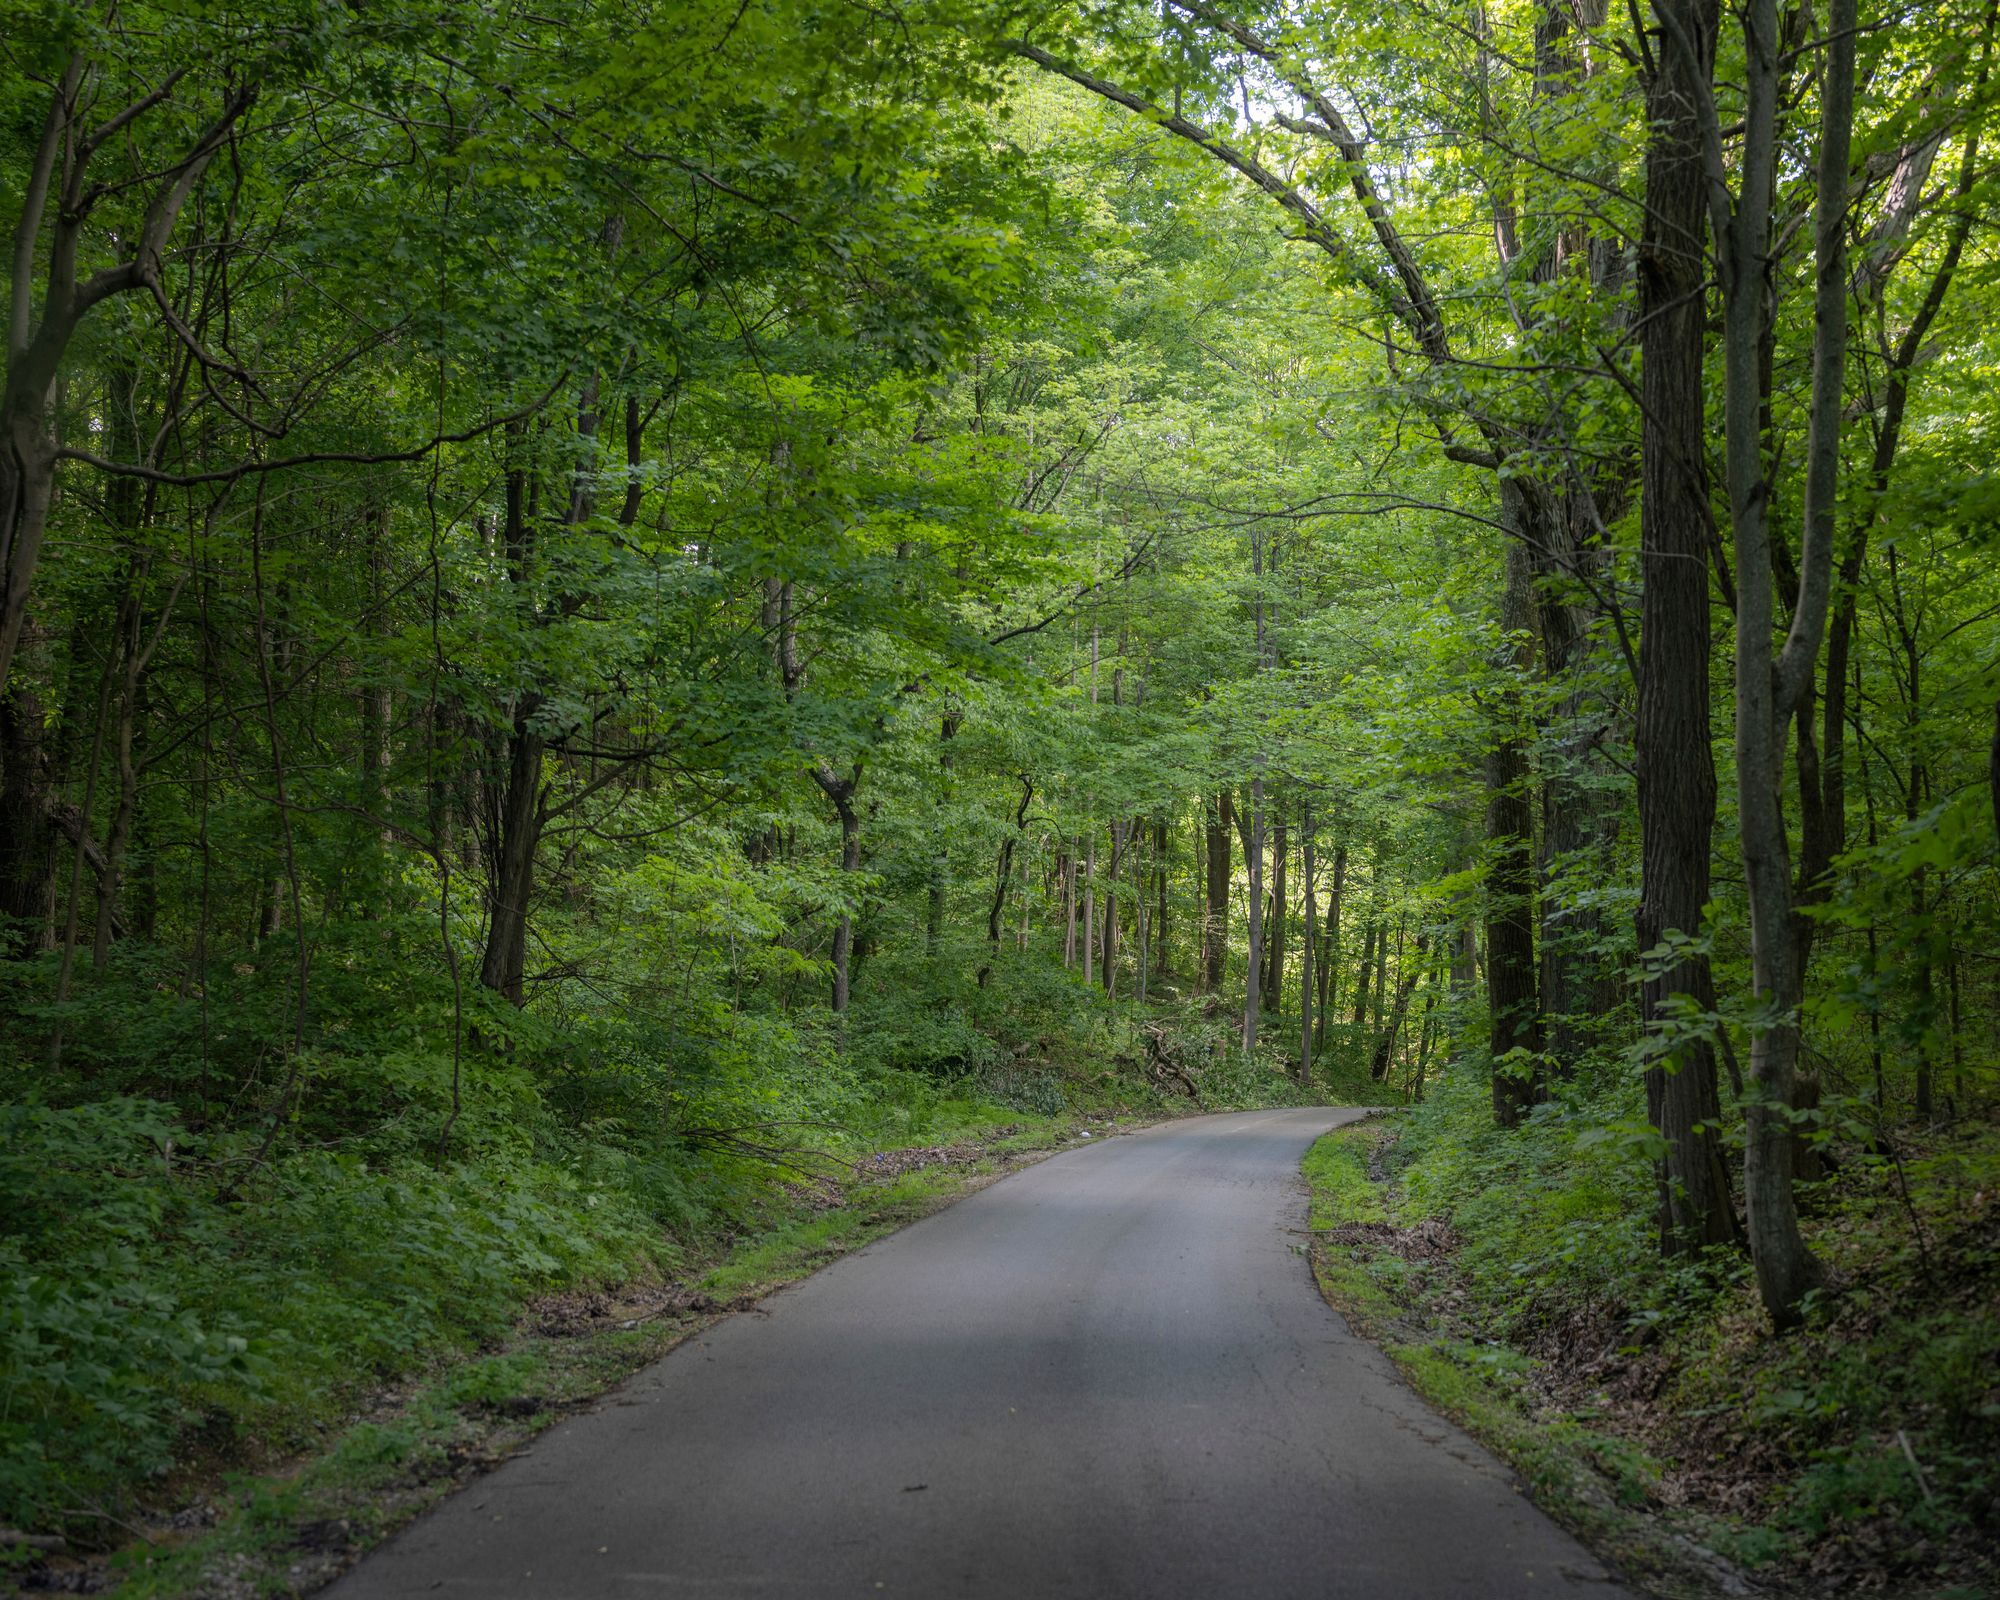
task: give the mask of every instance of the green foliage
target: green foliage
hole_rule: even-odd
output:
[[[7,1107],[0,1193],[10,1224],[0,1254],[7,1401],[0,1436],[0,1501],[18,1522],[58,1518],[66,1508],[105,1506],[127,1484],[164,1473],[195,1437],[214,1442],[323,1413],[363,1374],[393,1375],[437,1349],[468,1345],[505,1327],[526,1293],[583,1277],[616,1277],[646,1263],[650,1230],[633,1194],[586,1182],[560,1164],[494,1155],[441,1172],[404,1157],[372,1167],[354,1153],[303,1151],[287,1157],[240,1196],[217,1186],[241,1147],[204,1141],[162,1103],[125,1098],[60,1111],[30,1102]]]
[[[9,344],[1,477],[46,454],[48,525],[0,698],[1,1525],[111,1528],[181,1463],[296,1434],[353,1383],[475,1346],[542,1289],[679,1268],[781,1208],[782,1184],[885,1143],[950,1140],[1103,1105],[1411,1104],[1399,1175],[1408,1206],[1452,1221],[1487,1333],[1529,1342],[1585,1309],[1634,1343],[1701,1339],[1747,1291],[1739,1257],[1661,1258],[1648,1067],[1741,1056],[1784,1015],[1751,973],[1727,759],[1700,922],[1637,949],[1637,920],[1662,864],[1638,817],[1640,774],[1699,767],[1699,717],[1726,730],[1728,608],[1713,605],[1714,660],[1687,663],[1688,749],[1639,749],[1639,667],[1653,629],[1641,490],[1658,490],[1641,413],[1648,120],[1638,13],[1566,18],[1508,0],[1461,28],[1420,7],[1161,8],[1128,3],[880,10],[808,0],[674,4],[98,6],[0,0],[0,195],[11,297],[61,348]],[[1860,33],[1852,341],[1835,516],[1837,669],[1816,670],[1785,775],[1813,938],[1800,1016],[1815,1104],[1786,1113],[1833,1176],[1801,1191],[1815,1230],[1921,1209],[1950,1186],[1900,1150],[1990,1109],[1999,1066],[1986,955],[2000,937],[1987,761],[1994,695],[1993,250],[1976,134],[1995,95],[1983,11],[1955,1]],[[1975,1501],[1980,1322],[1937,1309],[1917,1345],[1871,1327],[1855,1346],[1908,1379],[1872,1399],[1865,1366],[1762,1376],[1725,1396],[1804,1462],[1798,1528]],[[1809,229],[1789,226],[1770,265],[1770,503],[1798,506],[1811,358]],[[1817,77],[1792,95],[1779,213],[1806,215]],[[1522,928],[1529,1017],[1494,1017],[1486,984],[1501,928]],[[1427,1354],[1438,1382],[1502,1391],[1520,1375],[1490,1344]],[[1931,1491],[1831,1429],[1902,1427],[1910,1405]],[[1359,1135],[1314,1156],[1314,1179],[1357,1216],[1370,1189]],[[1331,84],[1366,138],[1359,161],[1286,113]],[[53,127],[76,191],[29,217],[38,142]],[[1723,362],[1704,334],[1695,411],[1719,421]],[[1386,1256],[1362,1273],[1377,1294],[1415,1292],[1423,1275]],[[1517,1129],[1492,1127],[1493,1081],[1532,1105]],[[1745,1119],[1728,1093],[1716,1114],[1732,1171]],[[1720,82],[1745,67],[1735,22],[1718,37]],[[1735,556],[1718,492],[1715,593]],[[1961,1227],[1937,1272],[1984,1259]],[[787,1260],[838,1241],[802,1222]],[[1882,368],[1921,320],[1903,382]]]
[[[1815,1246],[1833,1262],[1837,1288],[1817,1298],[1806,1330],[1787,1341],[1760,1337],[1748,1264],[1734,1249],[1681,1259],[1662,1257],[1649,1239],[1657,1138],[1646,1125],[1635,1081],[1610,1074],[1576,1080],[1511,1133],[1494,1128],[1476,1059],[1454,1068],[1425,1105],[1403,1114],[1386,1163],[1397,1185],[1387,1217],[1405,1226],[1430,1216],[1447,1221],[1460,1242],[1451,1259],[1454,1313],[1505,1345],[1431,1345],[1503,1391],[1529,1360],[1566,1362],[1577,1327],[1613,1342],[1615,1359],[1652,1361],[1659,1399],[1642,1424],[1647,1448],[1699,1467],[1719,1451],[1765,1462],[1752,1477],[1758,1494],[1699,1538],[1748,1564],[1795,1563],[1827,1543],[1858,1543],[1911,1583],[1972,1541],[1991,1504],[1997,1426],[1987,1380],[2000,1353],[1992,1286],[1999,1263],[1988,1220],[1964,1202],[1987,1191],[1996,1158],[1990,1129],[1970,1128],[1938,1138],[1923,1155],[1886,1154],[1875,1116],[1828,1105],[1817,1136],[1839,1167],[1809,1195]],[[1307,1163],[1316,1198],[1315,1223],[1383,1216],[1382,1189],[1365,1183],[1360,1153],[1326,1140]],[[1418,1299],[1424,1286],[1334,1261],[1321,1269],[1344,1293]],[[1544,1402],[1534,1413],[1527,1448],[1548,1449],[1565,1420]],[[1520,1438],[1519,1418],[1492,1423],[1504,1438]],[[1374,1313],[1387,1321],[1400,1314],[1387,1302]]]

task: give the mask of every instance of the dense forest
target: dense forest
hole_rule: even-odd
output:
[[[126,1542],[198,1477],[307,1447],[356,1390],[494,1339],[538,1293],[672,1275],[774,1224],[807,1176],[873,1152],[1123,1111],[1337,1101],[1400,1107],[1377,1154],[1405,1212],[1454,1229],[1467,1347],[1546,1354],[1585,1324],[1660,1374],[1661,1404],[1712,1419],[1690,1448],[1756,1459],[1711,1546],[1801,1584],[1838,1545],[1899,1594],[1991,1575],[2000,1483],[2000,852],[2000,483],[1991,460],[2000,279],[1990,1],[1434,0],[1311,3],[687,0],[661,5],[4,0],[0,5],[0,208],[8,238],[0,519],[0,1523],[13,1563]]]

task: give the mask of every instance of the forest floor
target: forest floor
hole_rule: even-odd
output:
[[[1828,1202],[1815,1220],[1815,1246],[1831,1265],[1833,1294],[1800,1334],[1772,1339],[1743,1283],[1720,1282],[1695,1312],[1663,1325],[1583,1295],[1522,1311],[1472,1256],[1478,1244],[1409,1196],[1398,1171],[1420,1155],[1421,1131],[1394,1117],[1335,1131],[1308,1155],[1315,1271],[1328,1302],[1387,1352],[1416,1389],[1510,1463],[1541,1507],[1641,1586],[1662,1597],[1880,1595],[1906,1600],[1989,1600],[2000,1593],[2000,1542],[1995,1536],[1993,1437],[2000,1419],[2000,1368],[1991,1363],[2000,1285],[2000,1209],[1991,1182],[1895,1209],[1903,1236],[1885,1237],[1885,1206]],[[1945,1139],[1982,1170],[2000,1148],[1992,1128],[1970,1126]]]
[[[1021,1167],[1095,1139],[1118,1136],[1202,1107],[1114,1104],[1051,1116],[1021,1114],[949,1131],[945,1142],[873,1151],[846,1168],[783,1181],[760,1229],[708,1241],[678,1275],[549,1293],[527,1304],[511,1332],[475,1353],[440,1356],[417,1373],[358,1392],[345,1418],[312,1426],[318,1440],[303,1449],[261,1452],[242,1444],[198,1455],[148,1496],[149,1510],[122,1524],[130,1542],[108,1552],[51,1556],[22,1575],[17,1593],[115,1594],[133,1600],[236,1600],[310,1593],[449,1493],[522,1449],[533,1437],[725,1315]]]

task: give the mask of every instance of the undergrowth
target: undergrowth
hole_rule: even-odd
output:
[[[439,1151],[441,1064],[434,1058],[317,1059],[267,1154],[267,1123],[216,1115],[155,1059],[127,1058],[123,1070],[19,1092],[0,1112],[0,1526],[88,1551],[114,1545],[175,1508],[202,1479],[312,1451],[362,1394],[493,1347],[537,1295],[682,1280],[693,1270],[720,1272],[709,1292],[726,1297],[848,1247],[869,1228],[950,1188],[939,1174],[910,1173],[865,1210],[800,1204],[866,1152],[918,1145],[992,1147],[1044,1140],[1091,1108],[1118,1105],[1154,1115],[1198,1107],[1145,1076],[1138,1028],[1198,1026],[1173,1010],[1144,1014],[1087,1000],[1074,985],[1025,1032],[1006,1015],[932,1011],[919,1020],[859,1007],[847,1049],[795,1036],[792,1061],[761,1062],[753,1079],[578,1052],[547,1036],[468,1060],[449,1149]],[[1202,1110],[1291,1101],[1303,1093],[1276,1060],[1196,1039]],[[27,1564],[41,1553],[17,1541],[0,1558]]]
[[[1830,1120],[1820,1139],[1832,1176],[1801,1189],[1808,1233],[1830,1276],[1800,1333],[1771,1335],[1741,1252],[1718,1248],[1689,1261],[1662,1258],[1652,1231],[1650,1149],[1627,1092],[1615,1082],[1570,1084],[1514,1131],[1495,1128],[1480,1062],[1470,1059],[1447,1075],[1427,1102],[1380,1124],[1330,1135],[1308,1157],[1321,1281],[1336,1304],[1388,1348],[1422,1390],[1509,1457],[1554,1511],[1665,1593],[1706,1594],[1745,1578],[1762,1589],[1967,1597],[2000,1592],[1996,1544],[2000,1451],[2000,1135],[1989,1120],[1896,1129],[1893,1140]]]

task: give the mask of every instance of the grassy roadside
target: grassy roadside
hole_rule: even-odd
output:
[[[287,1458],[231,1469],[214,1460],[171,1483],[154,1518],[125,1525],[131,1542],[107,1555],[53,1560],[27,1572],[22,1592],[99,1592],[139,1600],[235,1600],[309,1593],[449,1493],[525,1446],[536,1434],[726,1314],[1011,1172],[1057,1152],[1167,1120],[1174,1108],[968,1118],[947,1143],[876,1152],[856,1163],[851,1176],[806,1178],[782,1184],[760,1227],[690,1257],[676,1276],[565,1291],[534,1300],[509,1332],[473,1354],[443,1354],[412,1377],[359,1394],[349,1416],[318,1427],[319,1441]]]
[[[1602,1146],[1563,1140],[1559,1120],[1496,1140],[1484,1130],[1481,1105],[1432,1105],[1333,1133],[1308,1154],[1315,1271],[1327,1300],[1388,1353],[1416,1389],[1511,1464],[1541,1506],[1644,1588],[1660,1596],[1879,1594],[1909,1600],[1990,1600],[1997,1591],[1989,1438],[2000,1408],[1991,1358],[2000,1306],[1991,1296],[1996,1254],[1986,1133],[1973,1124],[1939,1132],[1900,1195],[1852,1160],[1840,1181],[1808,1192],[1816,1246],[1829,1263],[1831,1291],[1800,1332],[1773,1339],[1758,1314],[1742,1257],[1732,1252],[1664,1268],[1641,1236],[1610,1260],[1624,1277],[1601,1276],[1605,1222],[1630,1210],[1591,1166]],[[1948,1241],[1953,1270],[1931,1269],[1924,1239]]]
[[[1375,1119],[1336,1130],[1316,1143],[1302,1166],[1311,1191],[1312,1262],[1321,1291],[1357,1332],[1381,1346],[1419,1394],[1510,1464],[1538,1505],[1639,1585],[1669,1600],[1695,1600],[1757,1592],[1711,1544],[1715,1525],[1648,1506],[1648,1490],[1659,1469],[1628,1441],[1592,1426],[1589,1418],[1542,1405],[1531,1381],[1532,1359],[1502,1343],[1481,1338],[1465,1315],[1466,1291],[1452,1282],[1455,1241],[1448,1227],[1428,1218],[1406,1225],[1398,1195],[1383,1169],[1383,1155],[1400,1133],[1395,1120]]]

